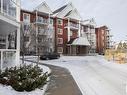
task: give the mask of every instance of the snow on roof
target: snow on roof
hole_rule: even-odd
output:
[[[66,17],[78,20],[81,20],[81,16],[80,15],[76,9],[74,9],[70,11],[64,16]]]
[[[90,46],[90,44],[87,39],[86,37],[81,37],[77,38],[73,41],[71,45],[75,45],[86,46]]]
[[[53,12],[53,14],[55,14],[62,11],[67,5],[65,5],[61,7]]]
[[[46,2],[42,2],[40,5],[35,8],[35,10],[39,10],[37,11],[41,12],[49,14],[52,14],[52,12],[50,8],[49,7]]]
[[[82,21],[82,24],[85,25],[91,25],[96,26],[95,20],[93,19],[94,18],[90,19]]]

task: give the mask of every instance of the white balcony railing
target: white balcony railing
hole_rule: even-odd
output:
[[[47,25],[48,23],[48,19],[46,19],[42,17],[39,17],[33,21],[38,24],[42,24]]]
[[[5,16],[7,16],[11,18],[16,20],[17,18],[17,11],[19,7],[19,6],[16,2],[16,0],[0,0],[0,13],[4,15]],[[19,9],[19,11],[20,11],[20,10]]]
[[[14,65],[16,61],[15,58],[16,60],[16,50],[14,49],[0,49],[0,69],[2,70],[6,68],[7,67],[9,67],[14,66]]]
[[[79,24],[75,24],[70,22],[70,26],[67,24],[65,24],[65,28],[69,27],[73,29],[79,29]]]

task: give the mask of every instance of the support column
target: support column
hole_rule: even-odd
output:
[[[72,54],[71,45],[70,46],[70,56]]]
[[[20,25],[17,29],[16,33],[17,31],[16,35],[17,33],[16,37],[17,36],[16,44],[17,42],[16,47],[16,64],[15,62],[16,65],[20,63]]]
[[[78,37],[82,36],[81,35],[81,24],[79,19],[79,26],[78,33]]]
[[[1,51],[1,61],[0,68],[2,72],[3,66],[3,51]]]
[[[8,49],[8,34],[6,37],[6,49]]]
[[[1,0],[1,13],[3,13],[3,0]]]
[[[68,29],[67,27],[68,31],[68,41],[70,41],[70,19],[68,17]]]
[[[20,21],[20,12],[21,6],[20,8],[21,2],[20,0],[16,0],[16,5],[17,3],[16,8],[16,19],[19,23]]]

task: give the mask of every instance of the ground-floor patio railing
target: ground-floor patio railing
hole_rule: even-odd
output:
[[[14,65],[15,65],[16,59],[16,49],[0,49],[0,69],[2,70],[6,68],[6,67],[10,67]]]

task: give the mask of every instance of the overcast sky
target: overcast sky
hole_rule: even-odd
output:
[[[111,34],[113,34],[113,40],[118,41],[123,40],[127,40],[127,9],[127,0],[45,0],[46,1],[47,5],[48,4],[52,11],[63,5],[64,5],[71,1],[75,7],[79,12],[83,19],[86,20],[84,19],[94,18],[98,26],[103,25],[107,25],[111,30]],[[33,9],[39,4],[44,1],[44,0],[21,0],[22,2],[22,8],[28,9],[29,10]]]

